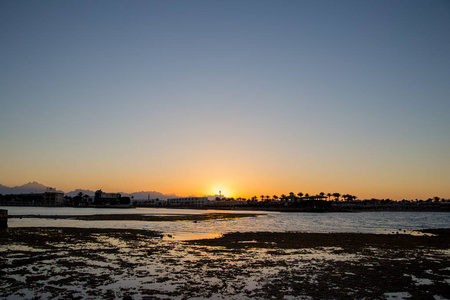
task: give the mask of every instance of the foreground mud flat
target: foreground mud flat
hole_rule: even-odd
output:
[[[157,232],[138,230],[64,228],[11,228],[0,232],[0,299],[15,299],[252,299],[400,299],[404,298],[425,299],[450,299],[450,230],[428,230],[428,236],[331,233],[327,234],[303,233],[231,233],[217,239],[189,241],[176,241]]]

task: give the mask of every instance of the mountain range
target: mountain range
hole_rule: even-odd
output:
[[[30,182],[20,186],[10,187],[5,186],[0,184],[0,194],[16,194],[37,193],[41,193],[46,191],[49,186],[46,186],[34,181],[35,182]],[[57,192],[61,192],[63,191],[59,191]]]
[[[5,186],[0,184],[0,194],[18,194],[37,193],[41,193],[46,191],[50,187],[34,181],[35,182],[30,182],[20,186],[10,187]],[[143,199],[148,199],[149,197],[152,199],[158,198],[161,199],[165,199],[179,196],[172,194],[164,194],[159,192],[153,191],[142,191],[138,192],[128,193],[119,192],[123,196],[132,197],[136,200]],[[78,189],[64,194],[73,197],[80,193],[86,194],[92,197],[94,196],[95,192],[90,190],[84,189]],[[59,190],[57,191],[65,193]],[[109,192],[108,190],[104,192]]]

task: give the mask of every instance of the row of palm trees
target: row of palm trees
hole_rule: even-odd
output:
[[[294,202],[298,200],[307,198],[312,199],[318,199],[323,198],[321,199],[327,198],[330,202],[332,197],[334,201],[340,201],[341,199],[345,201],[353,201],[357,199],[357,197],[353,195],[349,194],[345,194],[341,195],[340,193],[326,193],[322,192],[316,195],[312,195],[305,193],[300,192],[296,194],[294,192],[290,192],[289,195],[283,194],[281,196],[275,195],[271,196],[267,195],[261,195],[260,197],[254,196],[249,199],[239,197],[235,200],[254,202],[262,201],[263,202]],[[234,200],[233,198],[228,200]]]

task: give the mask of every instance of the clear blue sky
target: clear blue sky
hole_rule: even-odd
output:
[[[203,195],[221,191],[236,196],[270,195],[293,192],[335,192],[355,194],[361,198],[378,197],[400,199],[450,196],[450,1],[8,1],[0,0],[0,184],[12,186],[35,180],[68,192],[76,188],[102,188],[107,191],[154,190],[182,195]]]

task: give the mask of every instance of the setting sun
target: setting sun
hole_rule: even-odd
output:
[[[212,190],[214,195],[220,195],[224,197],[232,197],[232,194],[229,189],[223,186],[217,186]]]

